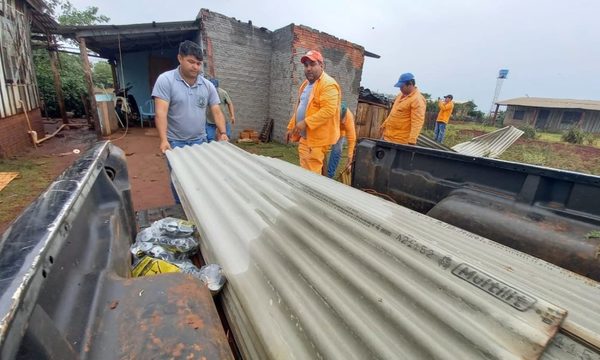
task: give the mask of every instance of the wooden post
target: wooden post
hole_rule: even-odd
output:
[[[116,60],[114,59],[108,60],[111,67],[112,76],[113,80],[113,87],[116,91],[117,90],[120,88],[118,79],[117,75],[116,66]]]
[[[578,126],[581,129],[583,129],[583,124],[585,117],[585,110],[582,110],[578,123],[577,127]]]
[[[62,89],[62,82],[59,71],[59,60],[58,53],[56,48],[56,44],[54,42],[48,49],[50,59],[52,74],[53,72],[55,90],[60,113],[62,120],[64,124],[68,124],[68,120],[65,107],[64,96]]]
[[[526,121],[526,123],[530,125],[535,128],[536,128],[537,124],[537,120],[539,115],[539,109],[537,108],[535,108],[533,112],[533,115],[531,121]]]
[[[490,125],[495,126],[496,122],[497,115],[499,110],[499,106],[501,105],[497,104],[496,103],[496,108],[493,116],[492,123],[492,124]]]
[[[86,45],[85,38],[81,37],[82,38],[77,38],[80,48],[80,54],[82,62],[85,80],[86,80],[88,90],[90,109],[90,114],[93,120],[93,123],[98,139],[102,139],[102,131],[100,125],[100,121],[97,108],[97,104],[95,98],[93,81],[91,68],[88,57],[87,53],[87,49]]]

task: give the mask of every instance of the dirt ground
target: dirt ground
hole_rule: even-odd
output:
[[[22,177],[14,180],[0,194],[0,235],[18,215],[32,201],[62,172],[95,143],[96,134],[86,128],[63,130],[58,136],[47,141],[37,149],[32,148],[20,158],[6,160],[10,163],[8,167],[0,161],[0,171],[16,171],[9,166],[17,166],[22,163],[29,163],[29,170],[24,168]],[[169,206],[174,203],[170,189],[166,158],[158,150],[158,134],[155,128],[144,128],[134,127],[126,133],[120,131],[105,139],[111,141],[125,152],[128,165],[134,209],[139,210]],[[519,139],[501,158],[507,160],[546,166],[600,175],[600,149],[595,147],[560,143],[551,143],[537,140]],[[293,146],[270,143],[258,146],[246,145],[241,147],[250,152],[276,157],[297,164],[297,151]],[[468,139],[484,132],[470,130],[465,134],[460,133],[458,137]],[[59,124],[47,124],[46,132],[52,132]],[[73,153],[74,148],[80,150],[79,154]]]
[[[169,176],[166,157],[159,150],[159,142],[158,133],[155,128],[131,128],[124,138],[122,133],[118,133],[113,136],[113,143],[124,151],[126,155],[129,170],[129,174],[132,190],[132,197],[135,210],[147,209],[175,204],[170,189]]]
[[[20,156],[6,161],[17,164],[30,162],[36,165],[36,174],[23,176],[14,180],[0,193],[0,210],[10,214],[0,220],[0,234],[4,232],[9,225],[23,210],[34,199],[59,175],[76,160],[96,142],[96,136],[94,132],[84,128],[62,130],[57,136],[46,141],[37,148],[32,148]],[[125,151],[128,164],[134,208],[138,210],[171,205],[174,204],[170,189],[166,158],[158,150],[159,139],[155,128],[131,128],[124,137],[124,132],[120,131],[104,139],[109,140]],[[34,183],[33,177],[43,177],[47,181],[41,180],[42,185],[37,192],[27,188],[29,183]],[[60,123],[46,125],[46,132],[51,133]],[[79,155],[72,151],[79,150]]]

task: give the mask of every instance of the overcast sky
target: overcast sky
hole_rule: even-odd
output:
[[[420,90],[436,97],[452,93],[456,100],[474,100],[480,110],[489,112],[499,69],[506,68],[511,70],[503,86],[500,99],[527,96],[600,100],[600,0],[549,1],[533,0],[461,0],[445,1],[423,0],[418,1],[390,0],[324,0],[286,1],[264,0],[257,1],[237,0],[202,1],[180,0],[165,1],[161,0],[70,0],[79,10],[89,6],[99,6],[99,13],[109,16],[114,24],[193,20],[202,7],[246,22],[250,19],[255,26],[276,30],[291,23],[306,25],[361,45],[368,51],[381,55],[380,59],[366,58],[361,85],[385,93],[398,93],[393,85],[402,72],[413,72]]]

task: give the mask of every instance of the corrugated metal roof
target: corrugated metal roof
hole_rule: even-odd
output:
[[[314,358],[349,359],[385,358],[470,359],[478,358],[533,359],[541,356],[558,327],[596,346],[600,346],[600,284],[540,260],[282,161],[250,154],[230,144],[214,143],[175,149],[166,153],[173,169],[172,175],[188,216],[199,226],[204,257],[223,266],[228,282],[223,294],[224,307],[238,344],[245,358],[253,359]]]
[[[420,134],[417,139],[417,145],[421,147],[423,147],[454,152],[454,150],[450,148],[445,145],[439,143],[423,134]]]
[[[522,97],[500,101],[495,104],[502,105],[509,105],[529,107],[555,108],[570,109],[600,110],[600,101],[596,100],[559,99],[548,98],[528,97]]]
[[[461,154],[472,156],[483,157],[496,158],[509,148],[524,132],[512,126],[508,126],[492,132],[476,137],[469,141],[455,145],[451,149]]]

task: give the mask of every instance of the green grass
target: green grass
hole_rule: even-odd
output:
[[[269,143],[260,143],[256,144],[252,143],[236,143],[237,146],[249,152],[254,154],[272,157],[280,159],[299,166],[299,160],[297,148],[297,145],[293,144],[282,144],[274,142]],[[347,161],[347,144],[342,153],[342,157],[338,166],[335,178],[339,176],[340,172],[345,168]]]
[[[289,144],[289,145],[271,142],[269,143],[260,143],[256,144],[252,143],[237,143],[236,145],[241,148],[251,153],[280,159],[291,163],[299,166],[299,161],[297,147],[298,146]]]
[[[498,128],[493,126],[488,125],[484,125],[477,123],[453,123],[451,122],[447,129],[453,128],[457,130],[473,130],[482,131],[486,133],[498,130]],[[541,141],[550,142],[565,143],[562,139],[562,132],[545,132],[537,131],[537,135],[536,139]],[[591,136],[592,140],[588,145],[598,147],[600,146],[600,142],[598,136]]]
[[[49,165],[45,162],[38,160],[34,161],[25,159],[19,159],[15,160],[0,160],[0,172],[19,172],[20,176],[11,181],[0,193],[0,229],[16,218],[16,216],[50,184],[52,180],[48,170]]]

